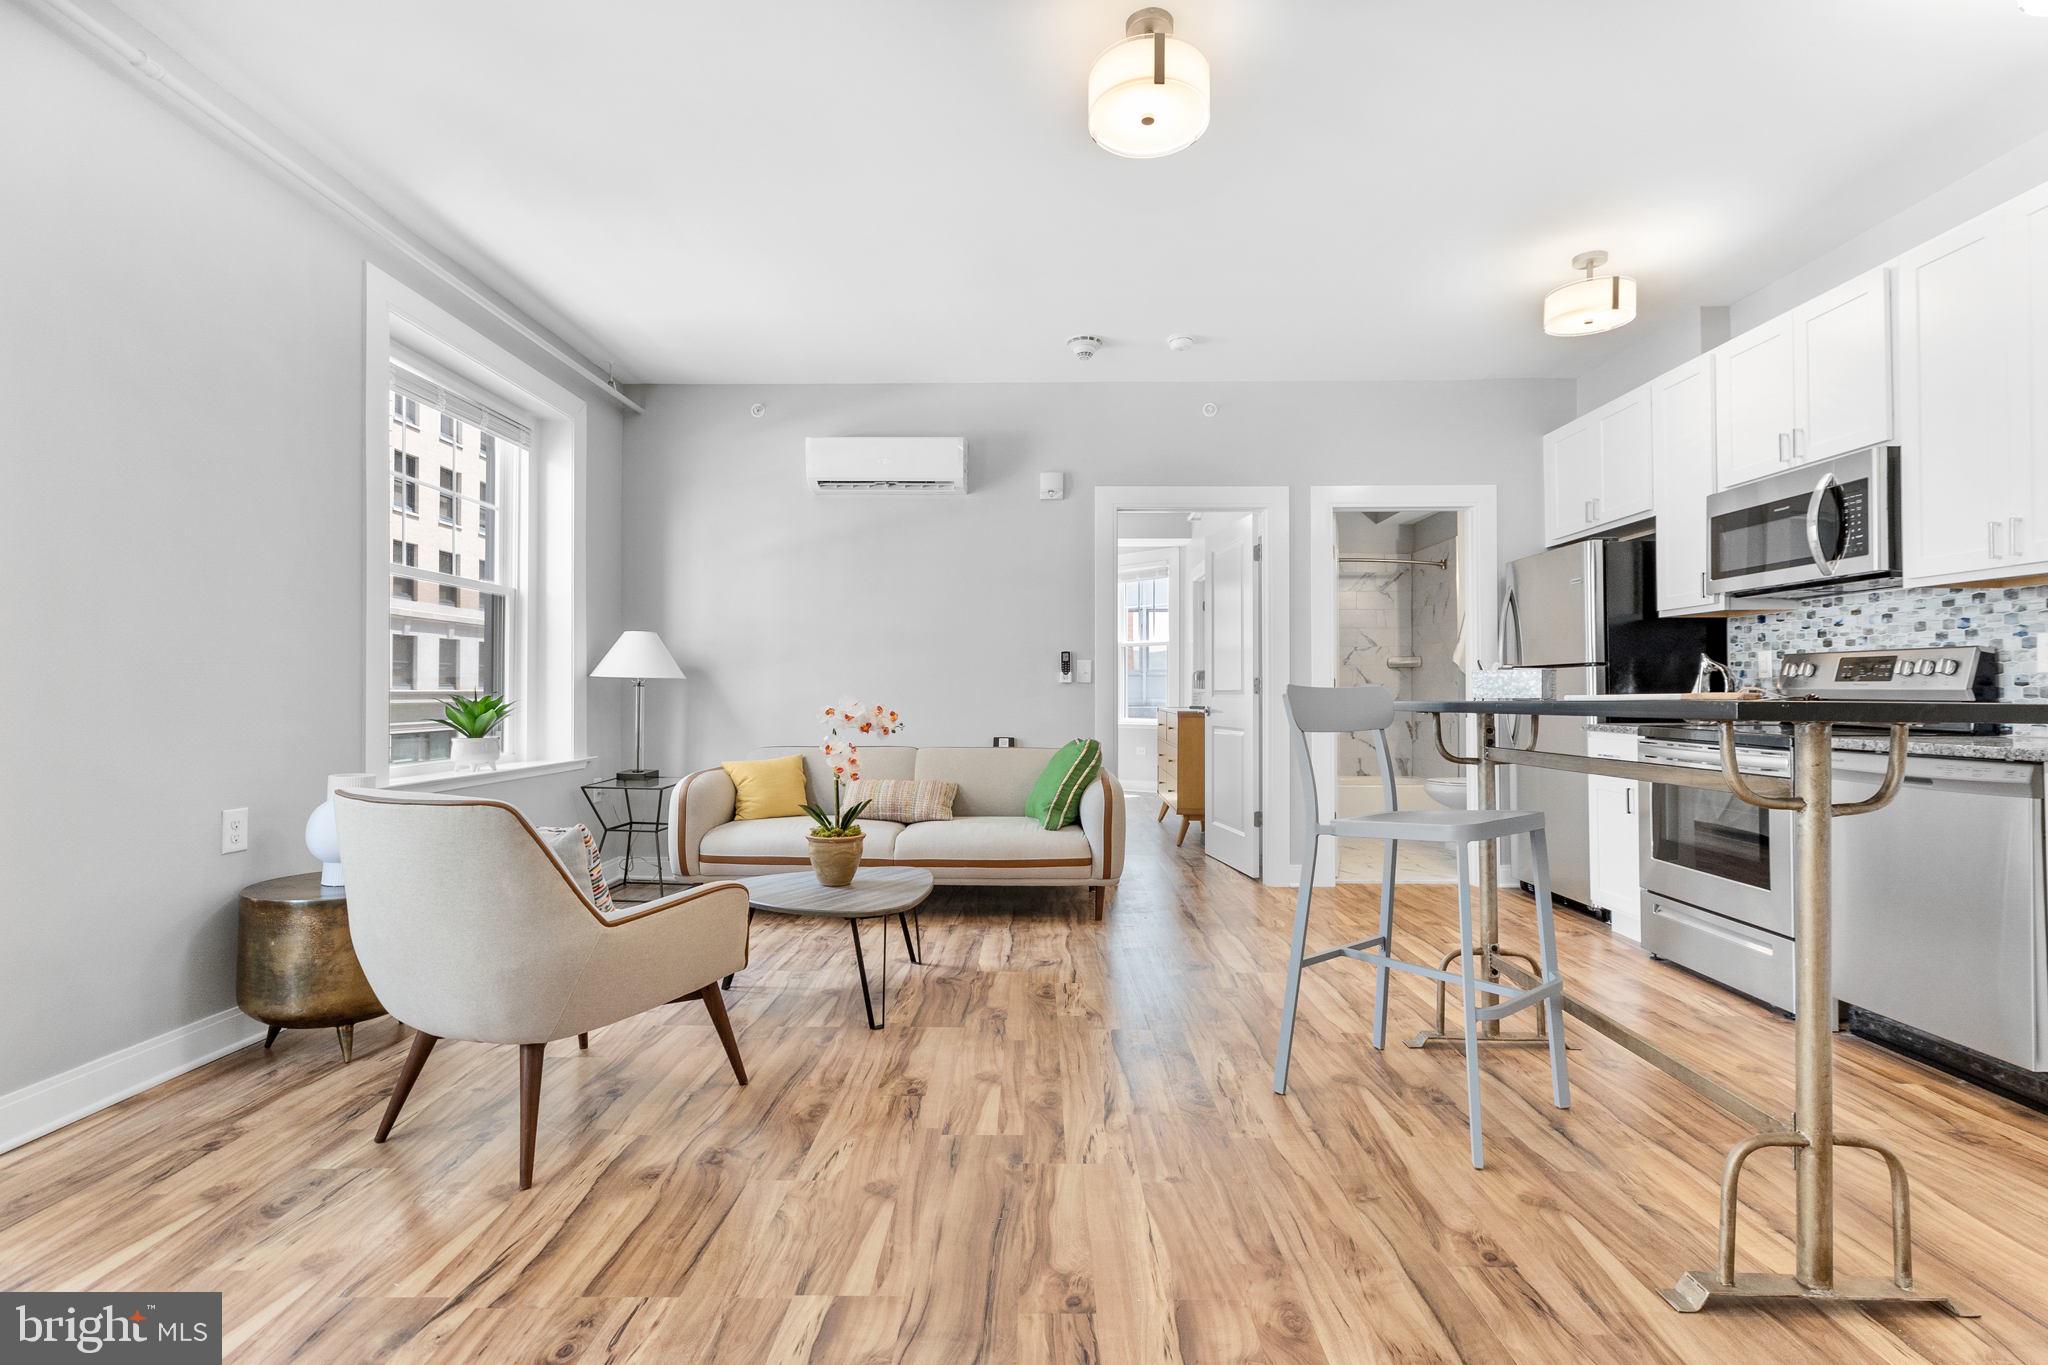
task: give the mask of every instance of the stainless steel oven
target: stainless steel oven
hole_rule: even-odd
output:
[[[1877,446],[1827,460],[1797,465],[1782,473],[1713,494],[1708,500],[1709,591],[1719,593],[1829,591],[1899,576],[1897,448]]]
[[[1641,793],[1647,818],[1640,823],[1642,885],[1645,891],[1712,911],[1718,915],[1788,939],[1793,933],[1793,825],[1790,813],[1749,806],[1727,790],[1652,783]],[[1716,745],[1643,740],[1639,756],[1646,762],[1720,771],[1720,757]],[[1737,751],[1743,773],[1788,779],[1791,755],[1788,750],[1747,748]]]

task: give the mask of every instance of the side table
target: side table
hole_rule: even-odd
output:
[[[624,834],[627,847],[619,881],[621,885],[631,880],[635,838],[644,835],[654,837],[655,883],[660,894],[666,895],[669,889],[663,846],[669,827],[668,812],[669,796],[681,779],[657,775],[647,780],[612,779],[583,785],[581,790],[601,831],[598,841],[601,856],[612,833]],[[617,820],[608,815],[605,806],[613,806]],[[605,794],[605,805],[600,805],[600,794]]]
[[[344,888],[323,886],[316,871],[277,878],[246,887],[241,894],[236,998],[241,1010],[269,1026],[266,1050],[284,1028],[334,1027],[344,1064],[352,1060],[353,1026],[386,1013],[366,980],[351,944]]]

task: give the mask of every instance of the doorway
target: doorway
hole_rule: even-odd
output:
[[[1263,881],[1286,875],[1287,861],[1276,854],[1288,824],[1271,793],[1284,791],[1284,741],[1278,748],[1283,784],[1275,785],[1274,688],[1284,654],[1284,574],[1271,571],[1284,547],[1285,491],[1254,488],[1098,489],[1097,656],[1106,662],[1097,689],[1098,738],[1131,803],[1131,817],[1174,822],[1175,845]]]
[[[1468,671],[1481,664],[1479,642],[1493,638],[1496,568],[1494,491],[1490,486],[1448,487],[1312,488],[1310,568],[1311,664],[1319,684],[1383,686],[1401,700],[1465,696]],[[1470,770],[1451,763],[1438,752],[1433,717],[1401,712],[1386,735],[1392,790],[1383,778],[1374,738],[1368,735],[1317,736],[1312,744],[1321,807],[1340,818],[1389,809],[1463,808],[1477,797]],[[1383,877],[1384,844],[1376,840],[1339,840],[1336,857],[1317,876],[1342,883],[1378,883]],[[1449,851],[1423,844],[1402,845],[1397,876],[1402,883],[1455,883],[1455,862]],[[1445,740],[1459,752],[1470,752],[1464,723],[1447,720]]]

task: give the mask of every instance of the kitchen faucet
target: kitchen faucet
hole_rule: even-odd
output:
[[[1718,674],[1722,684],[1722,690],[1732,692],[1737,690],[1731,673],[1726,665],[1702,652],[1694,682],[1691,690],[1696,693],[1705,693],[1713,690],[1711,685],[1713,675]]]

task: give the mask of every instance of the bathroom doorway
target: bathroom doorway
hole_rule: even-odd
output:
[[[1333,685],[1386,687],[1399,700],[1463,698],[1469,672],[1491,661],[1473,656],[1495,630],[1497,562],[1495,491],[1491,486],[1380,486],[1311,489],[1310,611],[1312,679]],[[1453,764],[1439,752],[1431,715],[1400,711],[1387,734],[1392,790],[1382,780],[1374,739],[1369,733],[1328,737],[1312,746],[1321,808],[1339,818],[1389,809],[1461,809],[1475,797],[1470,768]],[[1381,881],[1384,844],[1377,840],[1336,840],[1336,857],[1319,859],[1317,880],[1375,884]],[[1452,849],[1418,843],[1401,845],[1397,877],[1405,883],[1454,883],[1457,869]],[[1458,754],[1470,752],[1469,726],[1458,718],[1447,718],[1444,741]]]
[[[1337,684],[1385,686],[1399,699],[1465,695],[1465,667],[1459,598],[1460,514],[1455,510],[1349,508],[1336,510]],[[1373,736],[1362,734],[1338,736],[1337,815],[1342,818],[1399,808],[1463,807],[1466,784],[1464,773],[1437,752],[1427,716],[1402,714],[1387,734],[1396,798],[1385,790]],[[1449,848],[1419,842],[1399,848],[1399,878],[1404,882],[1455,882],[1455,860]],[[1337,879],[1341,882],[1379,883],[1385,847],[1379,840],[1338,840]]]

